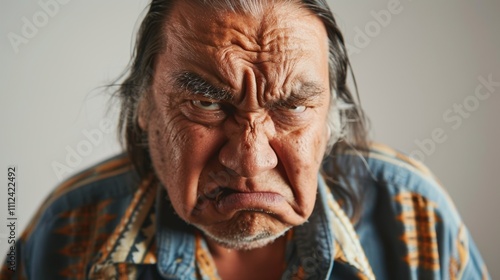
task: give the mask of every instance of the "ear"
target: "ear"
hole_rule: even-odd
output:
[[[139,126],[143,131],[147,132],[148,128],[149,118],[149,101],[147,97],[143,96],[143,97],[139,99],[137,107],[137,121]],[[148,95],[146,94],[148,93],[144,94],[144,95]]]

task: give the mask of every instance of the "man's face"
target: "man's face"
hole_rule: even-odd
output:
[[[166,188],[173,207],[181,218],[201,229],[205,234],[226,247],[238,249],[249,249],[264,246],[292,227],[304,223],[311,214],[316,198],[318,170],[324,153],[328,135],[326,121],[330,101],[328,71],[328,48],[326,31],[320,20],[306,9],[294,4],[280,4],[263,8],[263,14],[254,15],[228,12],[216,12],[178,0],[164,28],[167,40],[165,49],[158,57],[150,97],[140,106],[139,123],[148,134],[149,147],[156,174]]]

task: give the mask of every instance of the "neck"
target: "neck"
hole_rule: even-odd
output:
[[[269,279],[280,279],[286,267],[285,254],[287,239],[288,234],[277,239],[273,242],[263,247],[250,250],[236,250],[226,248],[209,238],[206,238],[207,244],[218,271],[222,279]]]

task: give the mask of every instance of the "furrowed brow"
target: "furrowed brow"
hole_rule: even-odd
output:
[[[317,103],[321,103],[325,97],[324,92],[325,92],[325,88],[319,84],[315,82],[305,82],[307,83],[302,83],[293,90],[287,98],[283,100],[279,100],[275,101],[273,105],[301,104],[309,103],[310,102]]]
[[[211,84],[204,79],[200,76],[194,73],[190,72],[183,72],[175,77],[175,85],[190,94],[199,95],[211,99],[221,101],[229,101],[233,99],[233,94],[227,90],[219,88]]]
[[[323,99],[324,97],[325,88],[321,85],[315,82],[308,82],[301,84],[301,85],[296,92],[292,92],[292,96],[296,97],[295,98],[307,100],[312,100]]]

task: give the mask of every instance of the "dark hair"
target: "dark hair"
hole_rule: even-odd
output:
[[[329,66],[330,84],[333,100],[331,105],[328,124],[332,135],[327,152],[323,172],[336,198],[344,200],[343,206],[347,211],[351,218],[355,220],[359,213],[358,193],[355,187],[351,185],[340,184],[344,173],[336,163],[335,157],[346,149],[366,149],[368,140],[365,115],[360,105],[357,93],[357,88],[348,57],[343,36],[339,29],[327,3],[323,0],[303,0],[296,2],[308,9],[320,18],[327,31],[329,42]],[[162,31],[174,4],[176,0],[152,0],[146,15],[141,24],[136,40],[134,52],[124,80],[120,85],[116,93],[121,100],[121,109],[119,119],[119,130],[121,142],[125,147],[132,162],[140,177],[144,177],[153,172],[152,166],[147,143],[147,135],[138,125],[137,111],[138,105],[143,98],[148,98],[148,91],[152,83],[153,72],[157,55],[163,50],[167,39]],[[201,4],[207,5],[216,1],[218,5],[236,3],[242,0],[197,0]],[[348,87],[347,82],[350,73],[356,90],[356,95],[352,94]]]

